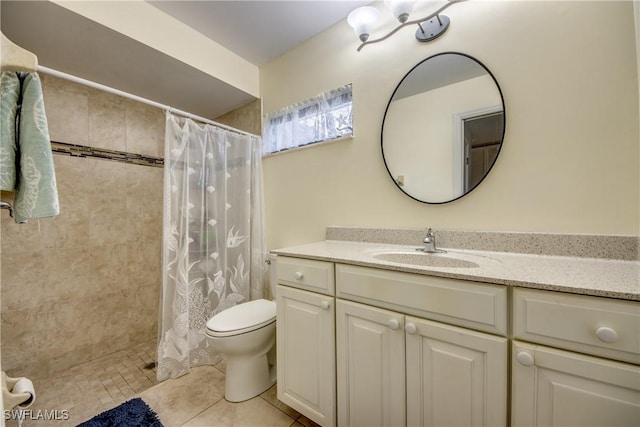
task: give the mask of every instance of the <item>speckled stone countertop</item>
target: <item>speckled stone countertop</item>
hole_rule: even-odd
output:
[[[426,267],[387,261],[375,257],[384,252],[400,252],[413,253],[418,246],[338,240],[327,240],[314,243],[274,250],[270,252],[278,255],[320,260],[428,275],[504,285],[557,291],[588,295],[640,301],[640,262],[627,260],[516,253],[464,249],[441,247],[449,252],[445,254],[429,254],[424,256],[460,259],[474,263],[478,267],[460,268],[438,267],[430,266]]]

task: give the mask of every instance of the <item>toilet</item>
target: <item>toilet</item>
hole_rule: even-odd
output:
[[[226,362],[225,399],[231,402],[238,402],[250,399],[265,391],[276,382],[276,371],[275,362],[270,363],[268,353],[274,348],[276,325],[276,303],[263,299],[258,299],[234,306],[215,315],[206,323],[206,331],[207,337],[214,350],[222,354]]]

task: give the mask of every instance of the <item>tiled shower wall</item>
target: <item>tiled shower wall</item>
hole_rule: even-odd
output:
[[[261,107],[262,103],[260,99],[256,99],[237,108],[221,116],[215,118],[215,121],[256,135],[261,135],[262,131],[262,109]]]
[[[53,154],[61,207],[60,217],[16,225],[6,211],[1,211],[1,368],[13,376],[45,377],[52,373],[156,337],[161,277],[162,193],[163,168]],[[61,142],[162,157],[164,141],[164,112],[148,106],[49,76],[41,76],[51,140]]]

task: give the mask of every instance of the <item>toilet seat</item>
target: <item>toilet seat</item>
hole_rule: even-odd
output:
[[[259,299],[234,306],[219,313],[209,319],[206,325],[206,334],[213,337],[222,337],[242,334],[256,330],[275,322],[276,318],[276,306],[275,302],[263,299]]]

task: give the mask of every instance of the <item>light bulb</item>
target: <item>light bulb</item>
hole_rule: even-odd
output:
[[[415,0],[385,0],[385,4],[391,11],[394,17],[395,17],[402,23],[406,22],[414,6]]]
[[[363,43],[368,39],[370,34],[374,29],[379,17],[380,11],[374,7],[366,6],[365,7],[361,7],[354,10],[348,15],[347,20],[348,24],[353,28],[356,34]]]

